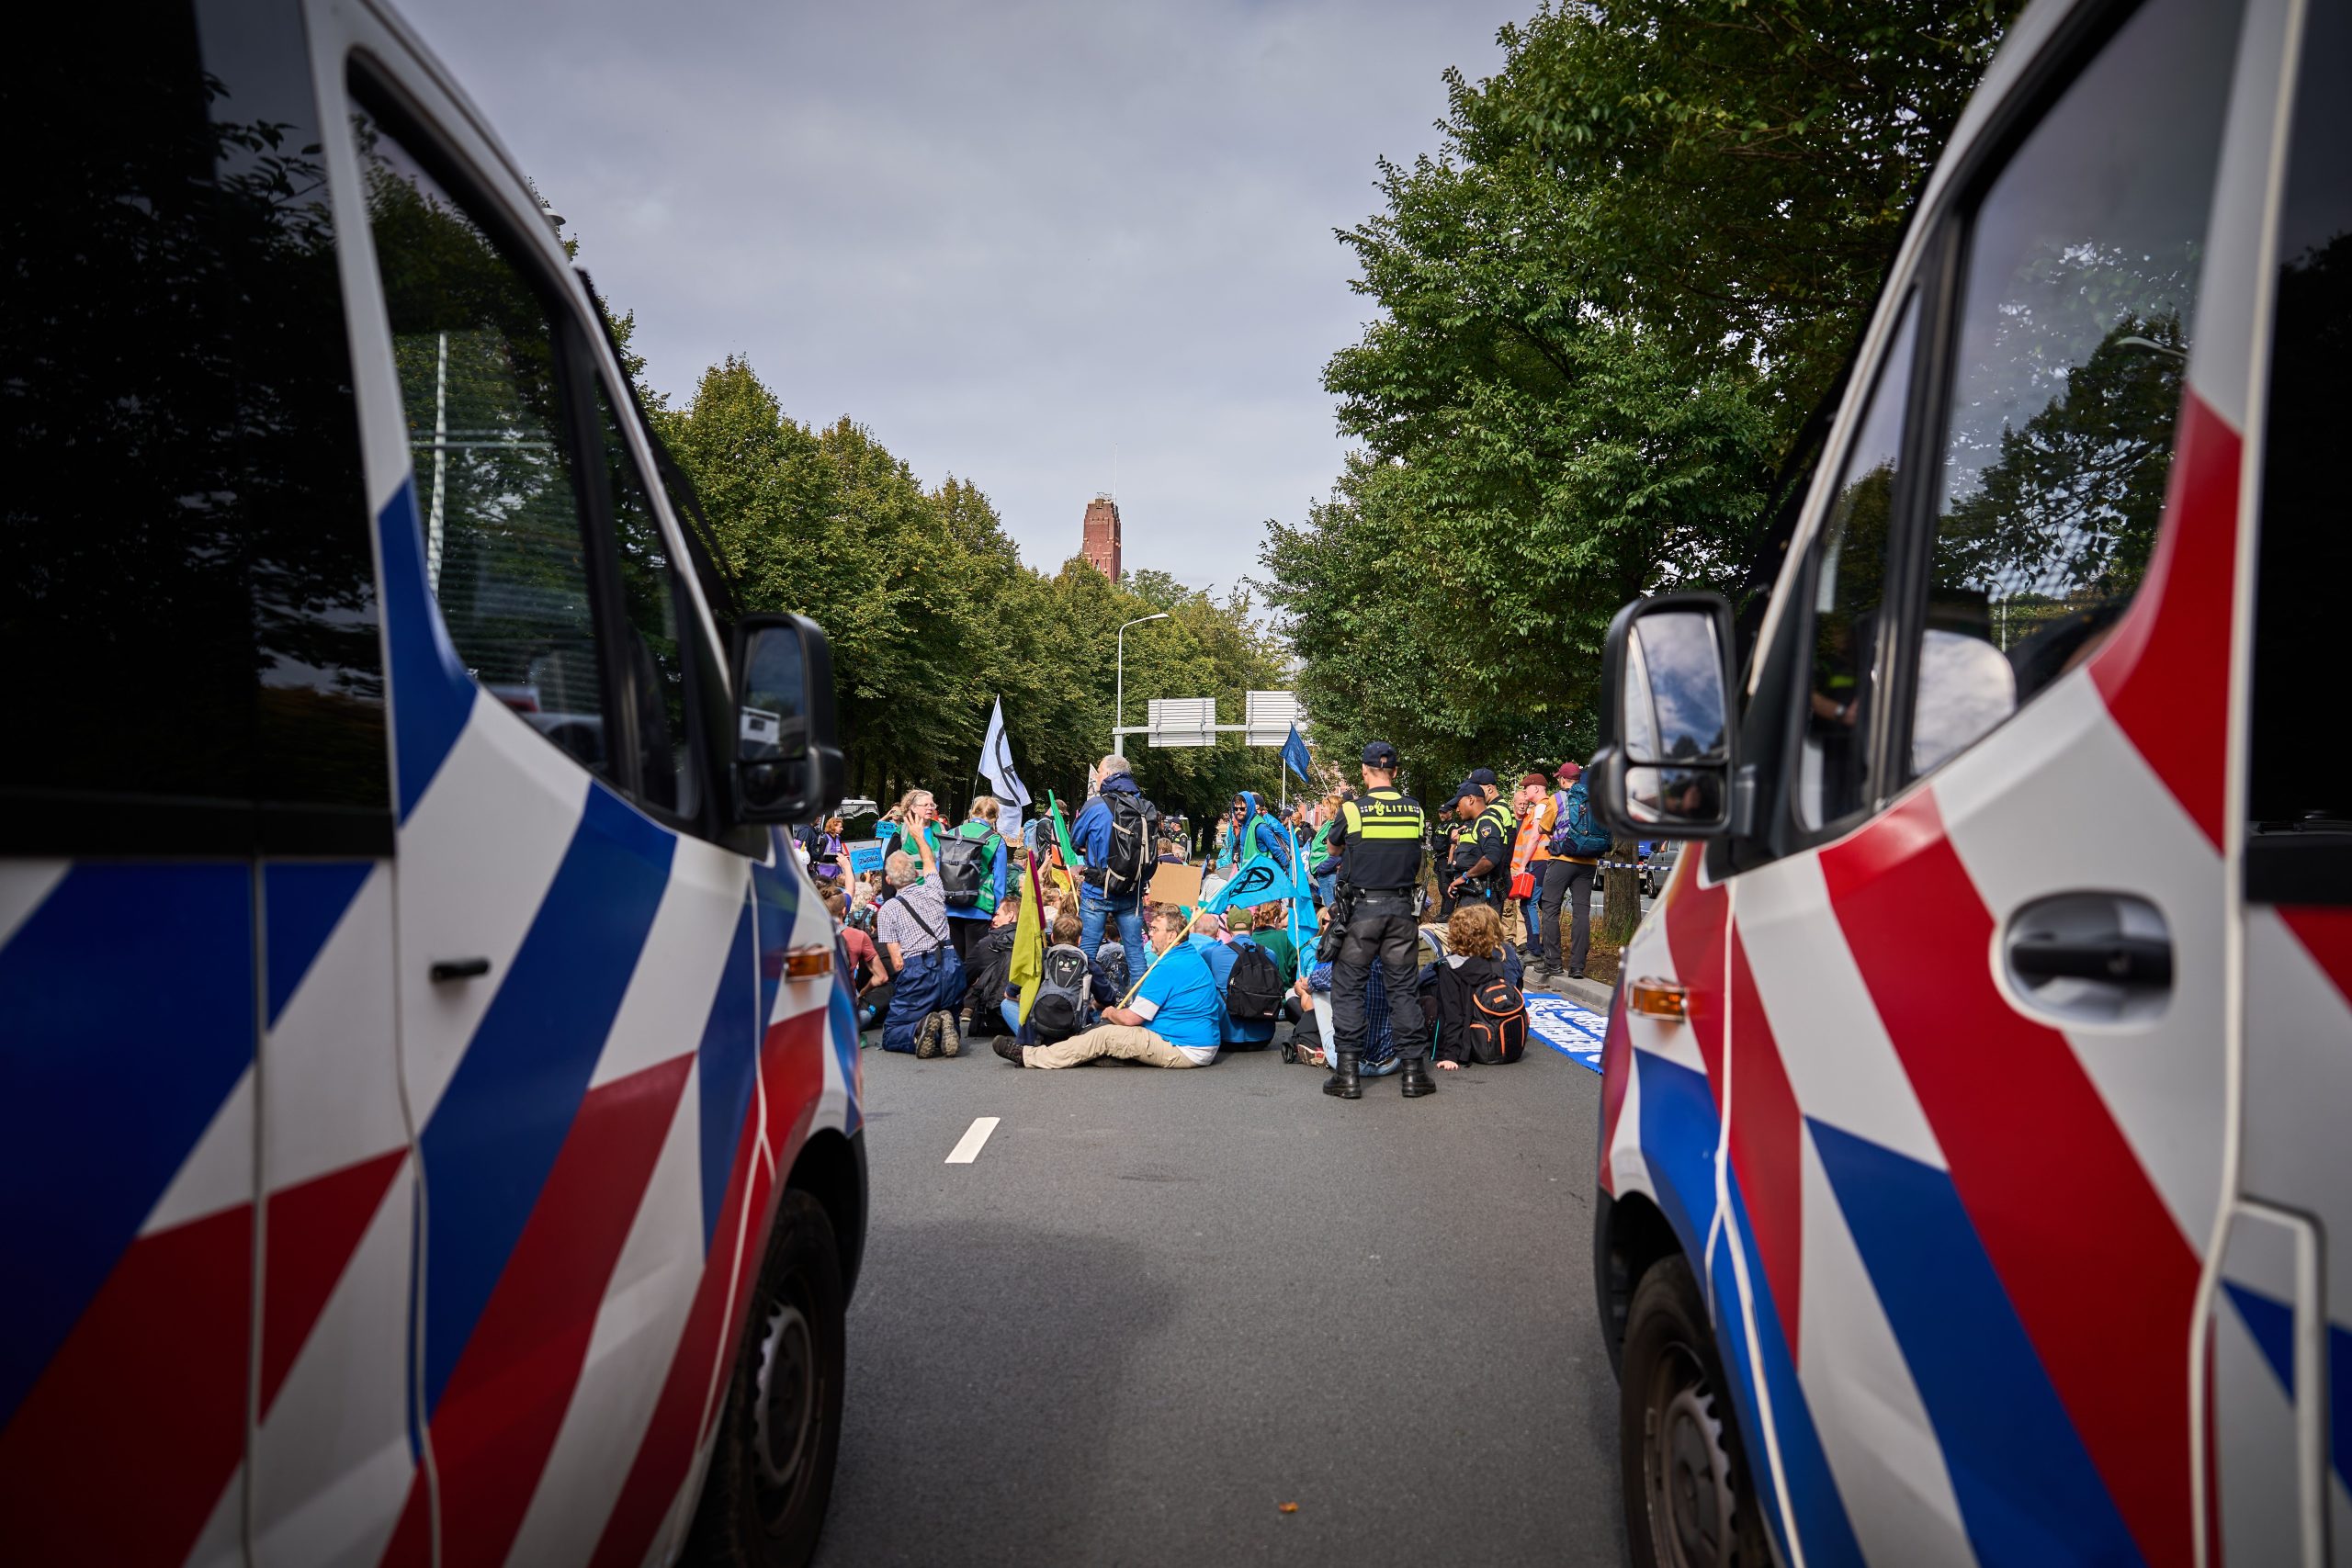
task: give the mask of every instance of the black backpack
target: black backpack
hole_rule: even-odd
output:
[[[1044,958],[1044,972],[1027,1021],[1038,1043],[1048,1043],[1069,1038],[1083,1028],[1091,999],[1091,973],[1083,952],[1076,947],[1057,946],[1048,949]]]
[[[978,903],[981,889],[992,874],[997,835],[992,829],[970,838],[960,828],[947,837],[940,851],[938,874],[946,907],[969,909]]]
[[[1498,975],[1476,985],[1468,995],[1464,1019],[1471,1058],[1481,1064],[1497,1065],[1516,1062],[1524,1055],[1529,1021],[1522,995],[1505,978]]]
[[[1111,817],[1110,840],[1103,870],[1102,886],[1105,896],[1123,900],[1140,893],[1155,872],[1158,812],[1149,802],[1132,791],[1104,792],[1102,797]]]
[[[1277,965],[1266,952],[1253,944],[1236,944],[1234,948],[1235,960],[1227,978],[1225,998],[1227,1014],[1238,1021],[1257,1022],[1272,1021],[1279,1014],[1286,989]]]
[[[1015,931],[1011,927],[993,929],[972,951],[972,970],[964,999],[973,1020],[968,1033],[983,1037],[1005,1032],[999,1004],[1004,1001]]]

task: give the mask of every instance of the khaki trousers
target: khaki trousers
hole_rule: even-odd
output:
[[[1159,1067],[1190,1067],[1197,1065],[1193,1059],[1146,1027],[1103,1024],[1055,1044],[1023,1046],[1023,1064],[1034,1068],[1063,1068],[1080,1066],[1107,1055]]]

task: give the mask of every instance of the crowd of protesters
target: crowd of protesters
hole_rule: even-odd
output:
[[[1332,966],[1314,953],[1336,904],[1340,863],[1331,830],[1353,791],[1344,788],[1277,809],[1251,791],[1237,795],[1201,854],[1204,900],[1261,856],[1288,874],[1302,858],[1317,928],[1293,932],[1295,908],[1283,897],[1213,914],[1149,899],[1148,876],[1161,865],[1190,863],[1188,834],[1151,810],[1123,756],[1102,758],[1090,797],[1068,824],[1035,822],[1008,840],[999,799],[980,795],[956,826],[943,824],[932,791],[910,790],[875,826],[882,869],[856,871],[841,817],[827,818],[800,840],[851,965],[861,1031],[878,1031],[883,1048],[927,1058],[961,1055],[967,1037],[991,1039],[998,1055],[1017,1066],[1055,1070],[1110,1057],[1171,1069],[1211,1065],[1225,1052],[1278,1048],[1284,1059],[1319,1066],[1333,1060]],[[1496,1041],[1497,1022],[1521,1009],[1517,1039],[1524,1040],[1523,990],[1585,977],[1590,952],[1591,903],[1608,844],[1594,824],[1578,763],[1521,774],[1507,799],[1492,770],[1476,770],[1432,812],[1416,993],[1399,1008],[1374,965],[1367,997],[1368,1038],[1359,1070],[1377,1077],[1399,1067],[1398,1017],[1421,1032],[1427,1055],[1442,1072],[1518,1055]],[[1036,958],[1030,975],[1016,974],[1024,930]],[[1023,904],[1034,896],[1042,906],[1024,927]]]

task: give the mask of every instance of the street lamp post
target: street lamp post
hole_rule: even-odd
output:
[[[1124,637],[1125,630],[1134,626],[1170,617],[1167,612],[1159,612],[1125,623],[1118,628],[1115,670],[1114,720],[1114,754],[1124,756],[1125,734],[1120,732],[1124,728]]]

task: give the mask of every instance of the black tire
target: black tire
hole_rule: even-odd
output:
[[[712,1568],[801,1568],[812,1558],[824,1520],[838,1452],[845,1369],[845,1297],[834,1230],[822,1205],[807,1192],[787,1189],[782,1199],[771,1246],[749,1309],[718,1439],[688,1542],[687,1561]]]
[[[1772,1562],[1763,1517],[1706,1313],[1689,1264],[1678,1253],[1646,1269],[1634,1293],[1627,1318],[1621,1368],[1621,1469],[1630,1560],[1638,1568],[1769,1568]]]

